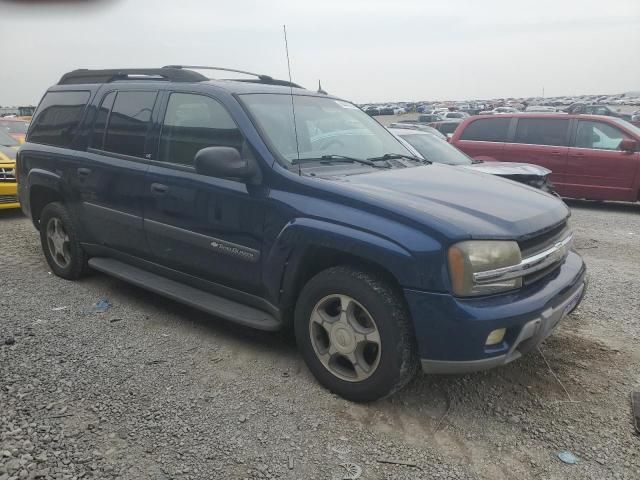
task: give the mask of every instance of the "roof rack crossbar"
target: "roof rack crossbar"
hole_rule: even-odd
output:
[[[151,79],[155,77],[162,80],[177,82],[197,82],[209,80],[202,74],[193,71],[176,68],[142,68],[140,69],[114,69],[98,70],[80,69],[69,72],[63,75],[58,83],[59,85],[72,84],[108,83],[113,81],[147,77],[147,79]]]

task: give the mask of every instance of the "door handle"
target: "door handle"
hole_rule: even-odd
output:
[[[152,194],[160,196],[164,195],[168,192],[169,188],[168,186],[163,184],[157,183],[152,183],[150,189],[152,193]]]
[[[78,177],[83,178],[84,178],[90,175],[92,171],[88,168],[87,168],[82,167],[77,169],[77,173]]]
[[[563,154],[562,152],[554,151],[550,153],[554,156],[562,156]]]

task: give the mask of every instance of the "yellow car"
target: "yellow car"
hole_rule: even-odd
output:
[[[17,185],[15,173],[15,160],[17,151],[19,144],[17,141],[2,130],[0,130],[0,209],[20,208],[17,196]]]

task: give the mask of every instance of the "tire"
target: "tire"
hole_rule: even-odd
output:
[[[378,274],[345,266],[340,266],[325,270],[313,277],[304,287],[297,301],[294,321],[297,344],[309,369],[324,387],[349,400],[357,402],[369,402],[391,395],[406,385],[416,373],[418,364],[416,343],[410,317],[401,294]],[[344,321],[350,326],[355,326],[350,334],[343,326]],[[362,332],[366,332],[364,341],[357,339],[362,337]],[[355,357],[357,362],[349,361]]]
[[[51,270],[58,276],[70,280],[78,279],[86,273],[88,257],[80,245],[77,226],[67,208],[61,202],[54,202],[45,206],[40,217],[40,236],[43,252]]]

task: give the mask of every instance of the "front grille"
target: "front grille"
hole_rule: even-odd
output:
[[[558,225],[542,233],[524,241],[518,242],[522,253],[522,258],[530,257],[551,247],[561,240],[567,237],[570,233],[566,222],[566,220]],[[529,285],[538,281],[545,277],[557,269],[565,259],[563,257],[562,260],[550,265],[542,270],[532,273],[523,277],[523,281],[524,285]]]
[[[14,170],[13,168],[6,168],[2,167],[4,168],[0,168],[0,182],[15,182],[16,180]]]
[[[0,195],[0,204],[17,203],[18,201],[18,197],[14,195]]]
[[[531,238],[518,242],[521,252],[523,258],[534,255],[552,246],[557,242],[566,237],[568,230],[566,221],[563,222],[544,232]]]

